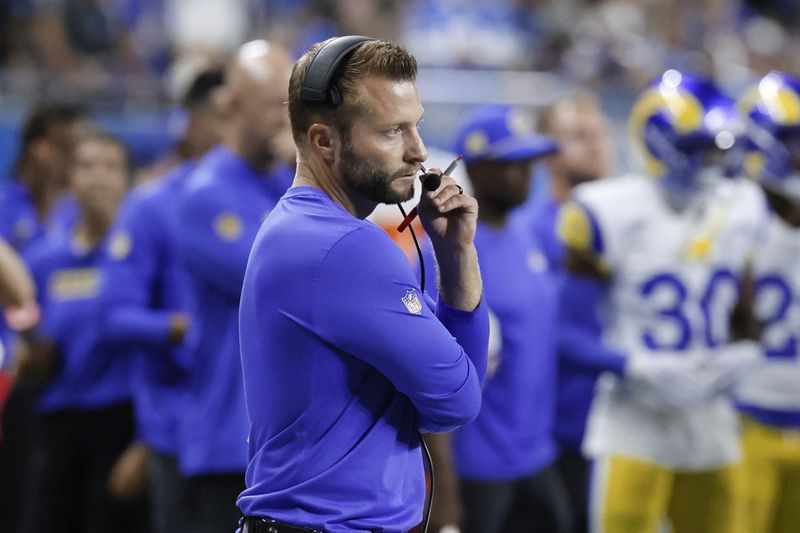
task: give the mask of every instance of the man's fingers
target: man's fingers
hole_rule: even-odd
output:
[[[456,183],[451,178],[447,182],[443,182],[439,189],[432,194],[431,202],[436,209],[440,212],[446,212],[453,209],[453,206],[461,206],[462,204],[457,202],[455,203],[452,202],[453,198],[459,197],[465,198],[462,187]]]
[[[470,208],[475,200],[471,198],[457,193],[452,195],[445,201],[436,206],[437,211],[441,214],[447,213],[457,209]]]

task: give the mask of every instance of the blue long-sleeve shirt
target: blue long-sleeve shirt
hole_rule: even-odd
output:
[[[77,206],[72,196],[66,195],[62,196],[53,207],[46,222],[39,219],[28,188],[22,183],[15,181],[0,184],[0,236],[18,251],[23,252],[29,244],[40,239],[47,233],[68,233],[74,226],[78,217]]]
[[[486,367],[488,319],[483,303],[473,313],[456,310],[440,304],[433,310],[419,292],[415,274],[397,245],[376,225],[353,217],[320,190],[299,186],[288,191],[258,235],[247,269],[240,308],[240,330],[246,397],[251,424],[246,488],[237,501],[243,513],[317,527],[329,532],[406,531],[421,521],[425,484],[418,431],[440,432],[450,430],[475,418],[481,405],[480,387]]]
[[[566,253],[565,247],[558,237],[556,228],[560,205],[552,200],[540,206],[533,216],[531,230],[541,243],[551,267],[559,273],[557,344],[559,354],[556,411],[554,434],[560,446],[576,451],[580,451],[598,375],[604,371],[623,372],[625,357],[608,349],[602,341],[602,328],[598,313],[599,304],[605,289],[599,279],[571,274],[563,270]]]
[[[203,157],[185,184],[179,203],[180,230],[177,235],[177,252],[188,274],[188,309],[193,322],[187,340],[189,359],[187,406],[183,414],[179,457],[182,471],[189,476],[208,474],[243,472],[247,465],[247,439],[248,423],[245,409],[238,336],[238,304],[248,256],[259,226],[291,183],[292,176],[288,169],[272,175],[264,175],[255,171],[241,158],[224,147],[216,147]]]
[[[459,478],[475,480],[509,480],[533,474],[551,463],[556,455],[556,445],[552,435],[555,411],[557,355],[556,344],[557,288],[542,252],[526,229],[513,223],[498,229],[480,223],[474,241],[480,258],[486,306],[498,321],[500,344],[495,372],[487,378],[483,393],[483,407],[478,419],[456,431],[453,436],[454,457]]]
[[[26,186],[18,181],[11,181],[0,184],[0,236],[18,252],[23,253],[34,243],[40,240],[48,233],[60,234],[69,232],[73,228],[78,217],[77,207],[73,197],[65,195],[53,207],[47,221],[43,222],[39,220],[30,192]],[[12,333],[0,315],[0,342],[8,346],[12,345]],[[0,370],[11,362],[7,356],[0,361]]]
[[[549,465],[556,457],[557,448],[553,435],[557,379],[557,302],[558,285],[544,253],[525,220],[515,218],[503,228],[493,228],[479,222],[475,240],[481,266],[485,304],[494,317],[492,337],[496,342],[490,342],[490,372],[484,384],[482,410],[477,419],[454,432],[452,443],[458,478],[479,481],[495,481],[515,479],[530,475]],[[435,260],[429,242],[425,247],[426,287],[435,287]]]
[[[175,248],[180,223],[176,207],[183,182],[194,167],[194,163],[185,163],[163,178],[134,189],[123,202],[106,249],[101,297],[104,307],[104,323],[108,337],[126,346],[131,359],[130,378],[136,416],[138,438],[159,452],[175,454],[178,450],[178,425],[183,408],[186,356],[183,346],[171,344],[168,337],[173,312],[186,310],[185,275],[179,264]]]
[[[590,408],[593,400],[597,377],[602,373],[608,371],[618,374],[624,373],[626,359],[624,355],[608,348],[602,340],[602,326],[598,318],[598,309],[603,295],[604,287],[599,279],[563,272],[559,295],[559,322],[558,329],[559,361],[559,382],[555,436],[563,447],[576,451],[581,449]]]
[[[102,277],[101,266],[103,255],[102,244],[88,250],[81,248],[70,235],[60,234],[47,237],[33,244],[26,253],[25,258],[35,281],[42,310],[42,320],[39,328],[44,335],[54,340],[58,346],[57,373],[38,399],[38,409],[44,413],[70,408],[87,409],[103,407],[128,400],[130,396],[127,375],[127,360],[105,335],[99,319],[103,310],[98,296]]]

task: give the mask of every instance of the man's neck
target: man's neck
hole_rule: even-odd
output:
[[[28,188],[38,219],[42,222],[46,221],[53,206],[56,202],[59,192],[55,187],[48,185],[54,180],[46,178],[32,179],[24,176],[23,181]]]
[[[272,170],[274,162],[274,158],[265,158],[262,152],[257,154],[247,148],[244,142],[239,142],[234,138],[230,136],[223,144],[228,150],[236,155],[246,163],[251,168],[256,172],[263,175],[269,174]]]
[[[109,230],[113,218],[99,213],[91,214],[85,212],[75,229],[75,238],[79,244],[87,249],[92,249],[98,245],[103,239]]]

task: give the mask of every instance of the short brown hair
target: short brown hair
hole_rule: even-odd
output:
[[[385,77],[392,80],[405,81],[412,81],[416,79],[417,69],[416,59],[402,47],[394,43],[380,40],[370,41],[361,45],[347,58],[334,75],[332,82],[341,92],[342,102],[337,108],[324,103],[307,102],[301,98],[301,87],[308,73],[312,60],[320,49],[332,39],[313,45],[294,65],[289,84],[289,112],[292,131],[294,139],[297,144],[301,143],[309,127],[316,122],[322,122],[339,127],[343,131],[348,132],[353,118],[365,110],[355,97],[358,81],[370,76]]]

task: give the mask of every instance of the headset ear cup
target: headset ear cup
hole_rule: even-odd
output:
[[[331,106],[336,107],[340,105],[342,101],[341,93],[337,86],[331,85],[329,88],[329,102]]]

